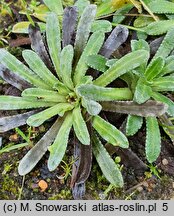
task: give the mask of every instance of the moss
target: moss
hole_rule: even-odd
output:
[[[69,199],[69,200],[73,198],[72,197],[71,190],[66,190],[64,189],[60,191],[61,192],[48,198],[48,200],[60,200],[60,199],[64,200]]]

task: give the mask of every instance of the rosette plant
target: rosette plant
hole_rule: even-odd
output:
[[[122,148],[128,148],[128,140],[124,134],[100,116],[102,108],[101,102],[132,100],[132,92],[128,87],[122,88],[116,88],[106,87],[117,78],[143,64],[147,61],[148,53],[146,50],[140,50],[134,51],[126,55],[117,61],[101,75],[94,76],[93,71],[88,70],[88,66],[86,62],[89,56],[100,53],[99,58],[102,58],[102,54],[108,58],[118,46],[126,40],[128,33],[126,29],[120,26],[114,29],[108,39],[104,43],[105,35],[104,31],[96,31],[91,34],[91,27],[96,15],[96,5],[87,5],[78,21],[77,30],[75,31],[78,15],[75,7],[69,7],[64,10],[62,31],[56,14],[51,13],[47,16],[46,31],[46,45],[44,41],[37,25],[35,26],[30,25],[29,34],[33,50],[24,50],[22,54],[24,59],[28,66],[24,64],[4,49],[0,49],[0,76],[7,82],[21,90],[21,96],[12,96],[0,95],[0,110],[29,110],[29,112],[0,118],[0,132],[4,132],[21,125],[27,124],[34,127],[38,127],[47,120],[53,117],[58,118],[55,122],[45,134],[23,158],[20,162],[18,170],[20,175],[25,175],[31,171],[39,161],[48,149],[49,151],[48,167],[51,172],[59,165],[66,151],[71,130],[76,136],[75,151],[76,160],[74,164],[74,173],[72,179],[72,187],[77,195],[76,197],[80,197],[81,189],[89,175],[91,167],[92,155],[92,151],[101,169],[108,181],[118,187],[123,187],[123,179],[119,169],[107,152],[100,140],[100,136],[109,143]]]

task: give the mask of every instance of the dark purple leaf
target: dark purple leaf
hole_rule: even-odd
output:
[[[66,7],[64,11],[63,22],[62,32],[63,36],[62,37],[63,39],[62,44],[63,42],[63,47],[64,47],[69,44],[71,44],[72,40],[72,37],[75,31],[76,24],[78,16],[77,9],[76,7]]]
[[[30,24],[29,27],[29,35],[31,42],[32,49],[37,53],[48,68],[52,71],[54,71],[53,66],[52,64],[49,56],[45,45],[44,42],[43,38],[42,37],[40,29],[37,23],[35,23],[35,26],[34,26]]]
[[[155,55],[155,54],[160,46],[164,38],[164,36],[157,38],[153,40],[150,44],[150,51],[151,55]]]
[[[103,46],[100,51],[100,54],[107,58],[109,58],[115,50],[119,48],[119,46],[123,44],[127,39],[128,35],[128,29],[120,25],[116,27],[115,27],[113,31],[111,33],[107,40],[105,42]]]
[[[21,77],[16,74],[12,72],[4,66],[2,65],[0,65],[0,77],[8,83],[15,87],[21,91],[25,90],[27,88],[31,87],[31,84],[30,84],[26,81],[21,78]]]
[[[39,111],[31,111],[23,114],[19,114],[11,116],[4,117],[0,118],[0,133],[8,131],[15,128],[26,124],[26,121],[29,117]]]

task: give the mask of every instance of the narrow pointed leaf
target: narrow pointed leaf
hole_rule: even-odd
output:
[[[104,139],[109,143],[115,146],[118,146],[124,148],[128,148],[129,143],[125,135],[114,126],[100,117],[99,116],[95,116],[93,119],[93,124],[92,124],[95,129],[100,135],[103,139]]]
[[[169,56],[169,57],[165,59],[165,65],[162,70],[160,74],[160,76],[161,76],[174,72],[174,55],[173,55]]]
[[[87,62],[87,57],[91,55],[94,55],[98,53],[103,43],[104,39],[104,34],[101,32],[94,32],[89,39],[87,44],[79,60],[75,70],[74,79],[75,84],[81,83],[80,82],[81,80],[84,76],[85,75],[88,68]]]
[[[49,107],[55,105],[55,103],[53,102],[48,103],[48,102],[33,100],[19,97],[9,96],[0,96],[0,101],[1,107],[0,105],[0,110],[9,110],[26,109],[34,108]]]
[[[53,87],[56,82],[57,82],[57,78],[52,74],[42,61],[36,53],[31,50],[24,50],[22,53],[23,57],[31,69],[42,79],[52,87]]]
[[[71,127],[73,122],[71,113],[68,113],[64,119],[64,120],[59,130],[55,140],[53,144],[49,147],[50,155],[48,161],[48,169],[51,171],[55,170],[63,158],[64,155],[67,147],[68,140]]]
[[[110,156],[109,154],[104,147],[100,141],[96,134],[93,134],[92,138],[93,144],[93,153],[104,175],[109,182],[117,187],[123,187],[123,180],[122,175],[119,169],[116,164]]]
[[[60,59],[60,75],[64,84],[70,89],[73,89],[74,87],[72,80],[72,64],[73,60],[74,52],[72,45],[67,45],[66,48],[65,46],[61,52]]]
[[[91,115],[95,115],[94,116],[99,114],[102,109],[102,106],[98,103],[96,101],[85,99],[87,98],[82,98],[82,106],[86,108],[87,112]]]
[[[127,72],[132,70],[136,68],[142,64],[147,61],[149,55],[147,51],[143,50],[140,50],[133,52],[126,55],[120,59],[103,74],[93,82],[96,85],[102,86],[106,86],[114,80]]]
[[[48,149],[48,147],[54,140],[63,122],[63,118],[58,118],[58,119],[47,132],[36,144],[22,159],[19,164],[18,171],[20,175],[25,175],[31,171],[41,159]]]
[[[127,114],[135,115],[144,117],[153,116],[159,116],[163,114],[167,111],[168,107],[169,106],[164,103],[159,102],[155,101],[149,100],[142,104],[137,104],[136,102],[132,101],[119,101],[105,102],[105,101],[100,103],[102,107],[102,110],[112,112],[122,113]]]
[[[157,92],[152,92],[151,97],[158,101],[159,101],[168,105],[168,107],[167,111],[166,111],[169,115],[174,116],[174,102],[172,100],[165,96]]]
[[[155,161],[158,157],[160,153],[161,145],[161,139],[160,132],[157,119],[154,117],[147,117],[146,120],[146,128],[147,132],[146,139],[146,156],[149,163],[151,163]]]
[[[53,69],[53,67],[48,53],[43,39],[41,33],[39,26],[38,26],[36,22],[34,27],[31,23],[29,26],[29,36],[31,43],[31,47],[40,57],[47,67],[51,70]],[[45,28],[46,30],[46,25]]]
[[[31,116],[27,119],[27,124],[31,126],[38,127],[47,120],[56,115],[63,116],[65,112],[69,111],[69,110],[73,109],[73,105],[72,105],[68,103],[61,103],[57,104],[47,109],[45,109],[45,110]]]
[[[0,64],[0,77],[8,83],[15,87],[21,91],[22,91],[27,88],[31,87],[32,85],[30,84],[26,81],[16,74],[15,74],[12,72],[7,68]]]
[[[35,86],[47,89],[51,88],[50,87],[27,67],[21,62],[11,54],[7,51],[5,49],[1,49],[0,52],[0,62],[7,68],[12,72],[18,75],[27,81]]]
[[[73,109],[73,127],[76,135],[80,142],[85,145],[90,145],[90,138],[86,123],[85,122],[81,113],[81,111],[80,107],[77,107]]]
[[[159,75],[162,70],[164,66],[165,62],[162,57],[158,57],[153,61],[152,62],[147,68],[145,72],[145,75],[146,79],[150,81],[151,80],[152,80]]]
[[[96,5],[92,5],[87,6],[83,12],[80,19],[77,27],[77,31],[75,43],[75,53],[76,59],[79,59],[80,56],[83,51],[85,46],[88,39],[91,28],[91,26],[94,20],[96,13]]]
[[[132,136],[138,132],[138,131],[142,126],[143,122],[143,118],[141,116],[129,115],[128,116],[126,126],[126,135],[128,136]]]
[[[151,85],[153,89],[153,90],[158,91],[174,91],[174,77],[170,76],[164,76],[166,77],[161,77],[154,80],[152,85]]]
[[[50,0],[52,1],[48,0],[43,0],[45,4],[50,10],[51,11],[55,12],[57,15],[62,15],[63,13],[63,9],[62,0]]]
[[[104,72],[106,71],[108,67],[106,65],[107,59],[104,57],[100,55],[90,55],[89,57],[88,55],[87,61],[87,65],[94,69],[99,71]]]
[[[18,127],[22,125],[25,125],[28,118],[32,115],[38,111],[29,111],[31,112],[22,113],[24,114],[19,114],[11,116],[3,117],[0,118],[0,133],[2,133]]]
[[[49,101],[57,103],[60,102],[66,102],[66,97],[62,95],[55,91],[48,90],[37,88],[29,88],[27,89],[22,92],[22,96],[25,97],[37,99],[40,101]]]
[[[151,95],[152,90],[150,86],[146,85],[146,83],[143,78],[140,78],[137,83],[137,84],[134,95],[134,101],[138,103],[139,104],[146,102],[150,97]]]
[[[72,40],[72,37],[75,31],[76,23],[78,15],[77,12],[77,8],[75,7],[66,7],[64,11],[63,19],[62,30],[62,39],[63,47],[67,46],[67,45],[71,44]]]
[[[49,53],[51,57],[53,64],[56,70],[58,76],[60,76],[60,56],[61,46],[60,29],[58,17],[54,13],[50,13],[47,17],[46,28],[46,34],[47,42],[49,50]]]
[[[128,32],[127,28],[126,28],[122,26],[117,26],[112,32],[106,41],[101,49],[100,54],[106,57],[107,58],[109,58],[112,54],[119,46],[125,42],[128,36]]]

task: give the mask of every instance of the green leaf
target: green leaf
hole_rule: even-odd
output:
[[[82,97],[82,105],[85,109],[86,107],[87,112],[91,115],[95,115],[94,116],[99,114],[102,109],[102,107],[98,102],[91,100],[85,99],[87,98]]]
[[[149,45],[145,40],[141,39],[139,40],[131,40],[131,47],[132,51],[142,50],[146,50],[146,51],[150,52],[150,48]]]
[[[70,130],[72,126],[73,121],[72,119],[72,115],[73,114],[69,113],[64,117],[64,120],[59,130],[56,138],[53,144],[48,148],[50,152],[50,155],[48,161],[48,168],[50,171],[54,171],[59,164],[61,162],[66,151],[68,141]]]
[[[133,5],[131,4],[127,4],[122,7],[116,10],[116,11],[113,16],[113,23],[114,23],[118,24],[122,22],[125,18],[126,17],[125,14],[129,13],[129,12],[133,7]]]
[[[62,15],[63,13],[63,9],[62,0],[50,0],[52,1],[48,0],[43,0],[45,4],[50,10],[50,11],[54,12],[58,15]]]
[[[107,59],[104,57],[100,55],[90,55],[89,57],[88,55],[87,61],[87,65],[94,69],[99,71],[104,72],[106,71],[108,67],[106,65]]]
[[[109,154],[104,147],[100,141],[96,134],[93,134],[92,138],[93,144],[93,153],[102,171],[102,172],[108,181],[112,184],[117,187],[123,187],[123,180],[122,175],[117,165],[110,156]]]
[[[53,87],[54,85],[58,80],[49,70],[45,65],[38,55],[33,51],[31,50],[24,50],[22,53],[24,59],[29,66],[40,78],[44,80],[44,82],[48,83],[49,85],[49,86]]]
[[[0,110],[10,110],[27,109],[34,108],[49,107],[55,105],[55,104],[56,103],[52,102],[47,103],[49,102],[40,101],[32,99],[28,99],[20,97],[8,96],[0,96],[0,101],[1,107],[0,105]]]
[[[152,23],[153,21],[154,23],[154,19],[151,17],[139,16],[141,17],[137,17],[135,20],[133,25],[135,26],[133,27],[140,28],[144,27]]]
[[[156,1],[151,1],[148,5],[148,6],[153,13],[162,14],[168,14],[168,13],[170,14],[174,13],[174,3],[172,2],[171,2],[164,0],[154,0]]]
[[[119,59],[109,59],[108,61],[107,59],[106,66],[110,67],[115,64],[118,60]]]
[[[22,21],[24,22],[19,22],[14,25],[12,29],[12,32],[18,34],[28,34],[29,32],[28,30],[29,26],[31,23],[27,21]],[[38,26],[39,25],[41,32],[44,32],[46,28],[46,27],[45,23],[41,22],[37,22]]]
[[[109,88],[101,87],[90,84],[86,85],[80,85],[77,89],[78,94],[81,96],[91,100],[100,101],[104,101],[121,100],[128,100],[132,99],[132,93],[129,88]]]
[[[165,33],[170,30],[173,26],[174,24],[174,20],[163,20],[159,21],[153,22],[146,27],[145,26],[144,30],[148,35],[160,35]]]
[[[168,57],[165,59],[165,65],[162,70],[160,74],[160,76],[163,76],[172,72],[174,72],[174,55],[172,55]]]
[[[95,18],[96,12],[96,5],[92,5],[87,6],[84,10],[78,23],[76,37],[74,48],[75,52],[75,56],[77,60],[78,60],[85,47],[87,41],[90,33],[92,24]]]
[[[150,86],[147,85],[145,80],[143,79],[145,78],[140,78],[137,83],[135,90],[134,97],[134,101],[138,103],[139,104],[143,103],[149,99],[151,95],[152,90]]]
[[[78,139],[82,144],[86,145],[90,145],[90,138],[87,126],[83,118],[80,107],[77,107],[73,109],[73,127],[76,135]]]
[[[0,150],[0,154],[6,153],[11,151],[14,150],[19,149],[25,147],[26,147],[30,144],[28,143],[22,143],[20,144],[8,145],[1,149]]]
[[[50,87],[42,80],[33,72],[21,62],[15,57],[7,51],[5,49],[1,49],[0,52],[0,62],[12,72],[18,75],[30,83],[38,87],[46,89],[50,89]]]
[[[19,164],[18,171],[20,176],[21,174],[22,176],[27,174],[33,169],[43,156],[46,152],[48,150],[48,146],[53,142],[62,124],[64,119],[59,117],[55,123],[52,126],[45,134],[35,145],[32,149],[27,152],[27,153],[22,159]]]
[[[71,91],[72,90],[68,89],[69,88],[65,86],[65,84],[59,81],[58,80],[56,84],[55,82],[54,89],[56,89],[57,90],[59,94],[67,96]]]
[[[128,115],[126,126],[126,135],[128,136],[132,136],[137,133],[140,128],[142,127],[143,121],[143,117],[134,115]]]
[[[67,45],[66,48],[65,46],[61,52],[60,59],[60,75],[64,84],[70,89],[74,89],[74,86],[72,80],[72,64],[73,60],[74,52],[72,45]]]
[[[75,1],[75,2],[74,6],[76,6],[78,10],[79,15],[80,17],[86,7],[89,5],[90,5],[90,1],[86,0],[79,0]]]
[[[106,86],[117,78],[126,73],[136,68],[145,62],[146,62],[149,56],[148,52],[144,50],[137,50],[139,51],[135,51],[126,55],[120,59],[104,73],[92,83],[94,83],[94,85],[105,86]]]
[[[152,80],[159,75],[163,68],[165,63],[164,59],[162,57],[158,57],[153,61],[150,63],[145,72],[145,75],[146,79],[150,81],[151,80]]]
[[[89,39],[87,44],[79,60],[75,70],[74,77],[74,81],[76,85],[80,83],[82,78],[83,78],[86,73],[86,72],[88,68],[86,61],[87,61],[87,57],[91,55],[94,55],[98,53],[103,43],[104,39],[104,34],[101,32],[94,32]]]
[[[31,116],[27,119],[27,124],[31,126],[38,127],[42,124],[47,120],[56,115],[63,116],[65,112],[66,112],[73,109],[74,107],[74,106],[68,103],[59,103],[55,105],[38,113]]]
[[[162,77],[155,79],[154,80],[151,86],[154,91],[174,91],[174,77],[170,76],[164,76],[166,77]]]
[[[66,97],[62,95],[55,91],[48,90],[37,88],[27,88],[29,89],[25,89],[22,93],[22,96],[25,97],[36,99],[38,99],[40,101],[45,101],[49,102],[48,101],[57,103],[60,102],[66,102]]]
[[[92,124],[95,129],[100,135],[100,136],[104,139],[109,143],[115,146],[118,146],[124,148],[128,148],[129,144],[127,139],[125,135],[119,130],[114,126],[100,117],[99,116],[95,116],[94,118],[93,116],[93,122]]]
[[[173,27],[174,23],[174,19],[173,22],[172,29],[171,27],[165,36],[159,48],[158,49],[158,50],[152,60],[152,61],[158,57],[160,56],[161,57],[165,59],[167,57],[168,57],[171,52],[174,48],[174,39],[173,34],[174,36],[174,29]],[[164,26],[165,28],[165,25]]]
[[[47,17],[46,28],[46,34],[47,42],[49,50],[50,58],[51,56],[52,61],[57,73],[58,77],[60,77],[60,60],[61,42],[60,29],[58,17],[54,13],[50,13]]]
[[[152,92],[151,95],[152,98],[163,103],[164,103],[168,105],[168,108],[167,113],[172,116],[174,116],[174,102],[172,100],[165,96],[157,92]]]
[[[109,21],[105,20],[95,20],[97,21],[93,21],[95,22],[93,23],[91,28],[91,32],[95,32],[98,31],[106,33],[104,32],[110,32],[112,29],[112,25]]]
[[[146,131],[147,129],[146,136],[146,156],[149,163],[151,163],[155,161],[158,157],[160,153],[161,145],[161,139],[160,132],[157,119],[154,117],[147,117],[146,120]]]

